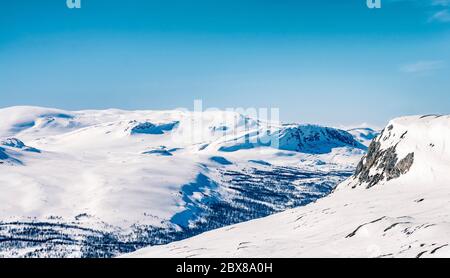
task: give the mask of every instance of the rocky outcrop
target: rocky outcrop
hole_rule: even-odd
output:
[[[390,134],[383,137],[384,131],[370,144],[367,154],[362,159],[358,165],[354,176],[359,182],[361,184],[367,184],[367,188],[372,187],[384,180],[388,181],[394,179],[398,178],[402,175],[406,174],[410,169],[414,162],[414,152],[409,153],[404,158],[399,159],[397,151],[398,142],[393,146],[384,149],[380,141],[381,139],[385,141],[389,138]],[[392,131],[393,127],[391,124],[387,129],[388,133]],[[400,140],[404,139],[406,132],[400,138]],[[356,188],[356,185],[352,186]]]
[[[159,124],[154,124],[150,122],[146,122],[138,123],[135,120],[130,123],[134,125],[131,129],[130,133],[133,134],[144,134],[159,135],[163,134],[168,131],[170,131],[177,127],[180,123],[177,121],[169,123]]]
[[[2,140],[0,143],[0,145],[11,148],[18,149],[29,152],[33,152],[40,153],[40,150],[37,149],[32,147],[27,146],[20,140],[16,138],[9,138]]]

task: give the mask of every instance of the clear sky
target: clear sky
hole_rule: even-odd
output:
[[[71,10],[66,7],[66,0],[8,0],[0,2],[0,107],[16,105],[35,105],[68,109],[114,108],[133,109],[167,109],[181,107],[192,108],[194,99],[203,99],[205,107],[279,107],[283,121],[308,122],[337,125],[359,124],[365,122],[383,126],[389,118],[410,114],[450,113],[450,0],[382,0],[382,9],[369,10],[364,0],[81,0],[83,8]]]

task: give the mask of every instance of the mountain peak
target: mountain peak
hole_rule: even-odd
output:
[[[407,179],[415,179],[414,185],[419,181],[431,178],[436,181],[440,180],[442,176],[437,176],[433,173],[437,171],[442,171],[442,165],[449,165],[450,150],[446,146],[450,140],[450,116],[432,115],[426,115],[424,116],[411,116],[398,118],[391,120],[378,136],[373,140],[369,147],[367,154],[362,158],[357,167],[351,183],[352,189],[361,186],[368,188],[381,184],[406,176],[412,169],[416,170]]]

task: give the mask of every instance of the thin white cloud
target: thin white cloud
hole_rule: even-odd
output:
[[[423,6],[441,6],[445,7],[450,6],[450,0],[390,0],[387,2],[396,3],[406,3],[404,2],[416,4]]]
[[[404,65],[400,68],[401,73],[402,72],[407,73],[423,73],[430,72],[436,70],[441,69],[445,67],[445,63],[442,61],[421,61],[413,63]]]
[[[436,12],[429,18],[429,22],[437,22],[446,23],[450,22],[450,10],[446,8],[449,7],[450,7],[450,0],[432,0],[432,6],[437,6],[445,9]]]
[[[446,7],[450,6],[450,0],[433,0],[432,3],[433,6],[442,6]]]
[[[450,22],[450,10],[446,9],[446,10],[439,11],[435,13],[430,17],[429,21],[432,22],[442,22],[446,23]]]
[[[445,23],[450,23],[450,0],[388,0],[392,3],[407,2],[413,4],[428,10],[429,15],[431,12],[431,16],[428,17],[428,22],[430,23],[434,22]]]

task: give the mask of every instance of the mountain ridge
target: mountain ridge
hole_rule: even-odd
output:
[[[206,231],[268,215],[311,202],[328,194],[336,184],[348,177],[367,148],[356,142],[347,132],[325,127],[312,127],[306,136],[280,140],[282,146],[272,144],[228,152],[219,150],[229,143],[238,145],[241,138],[259,139],[258,134],[273,134],[269,139],[276,141],[285,129],[297,135],[298,129],[247,117],[238,113],[226,111],[195,112],[181,111],[128,111],[115,109],[70,111],[36,107],[13,107],[0,110],[0,141],[6,142],[0,151],[4,155],[0,167],[0,236],[9,240],[0,244],[0,256],[11,256],[19,252],[20,256],[43,257],[78,257],[113,256],[150,245],[172,242]],[[312,141],[317,146],[327,143],[325,151],[313,153],[308,145],[305,149],[284,147]],[[14,167],[11,159],[21,160]]]
[[[333,193],[306,206],[289,210],[263,218],[208,232],[189,239],[163,246],[149,247],[124,256],[126,257],[320,257],[450,257],[448,213],[450,193],[450,180],[447,176],[447,171],[450,165],[450,150],[446,147],[450,139],[450,116],[428,115],[403,117],[392,120],[382,132],[375,139],[354,175],[336,187]]]

